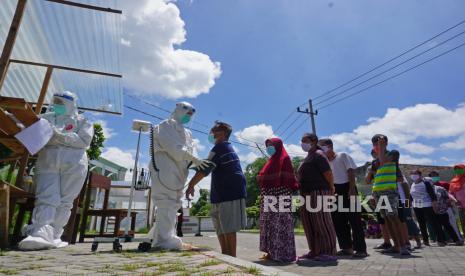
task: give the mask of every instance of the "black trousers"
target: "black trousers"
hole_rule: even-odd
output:
[[[437,220],[438,218],[439,223],[445,231],[454,242],[458,242],[459,240],[457,234],[454,229],[450,223],[448,212],[444,214],[436,214]]]
[[[429,242],[429,237],[427,229],[427,222],[430,223],[434,231],[436,232],[437,236],[437,241],[440,242],[445,242],[445,235],[440,223],[438,217],[434,212],[432,207],[426,207],[422,208],[414,208],[414,211],[417,218],[422,236],[424,242]]]
[[[352,249],[359,252],[366,252],[367,248],[365,240],[365,236],[362,224],[361,213],[359,212],[341,212],[337,210],[331,213],[333,222],[335,229],[338,242],[341,249]],[[350,183],[345,183],[343,184],[335,184],[335,189],[339,201],[339,196],[343,196],[343,204],[344,208],[350,208],[349,187]]]

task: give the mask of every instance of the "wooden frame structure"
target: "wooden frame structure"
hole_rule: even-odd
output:
[[[28,0],[18,0],[11,24],[5,42],[0,58],[0,93],[7,75],[10,63],[26,64],[25,65],[46,67],[47,68],[38,98],[36,103],[30,103],[35,105],[35,114],[39,114],[44,104],[48,87],[50,83],[54,69],[70,71],[121,78],[123,75],[110,73],[88,70],[80,68],[67,67],[58,65],[40,63],[28,61],[11,59],[12,54],[25,12]],[[0,185],[0,248],[6,247],[9,242],[8,238],[9,230],[9,211],[12,206],[9,206],[10,198],[10,188],[7,183],[2,182]],[[28,151],[24,152],[0,161],[0,163],[9,162],[19,163],[18,176],[16,180],[16,184],[22,182],[22,178],[26,168],[29,157]],[[42,0],[46,1],[79,8],[121,14],[122,11],[109,8],[105,8],[66,0]],[[10,138],[4,131],[0,130],[0,139],[5,139]],[[81,108],[81,109],[116,114],[120,113],[107,111]],[[11,174],[14,170],[15,164],[10,167]],[[31,107],[23,100],[25,108]],[[6,99],[0,96],[0,101]],[[4,113],[0,112],[0,118]]]

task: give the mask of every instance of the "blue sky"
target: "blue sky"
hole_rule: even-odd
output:
[[[208,92],[192,98],[167,99],[166,95],[155,95],[138,91],[135,85],[127,85],[124,92],[142,97],[167,109],[172,109],[176,101],[185,100],[195,105],[198,111],[195,120],[210,125],[215,119],[230,122],[236,131],[242,131],[244,137],[263,140],[271,129],[275,129],[295,107],[381,63],[464,19],[465,1],[330,1],[210,0],[180,0],[175,3],[185,24],[185,42],[174,44],[174,49],[190,50],[202,53],[221,65],[221,75],[217,76]],[[368,136],[387,126],[387,133],[393,135],[393,146],[406,153],[404,162],[447,165],[465,160],[465,125],[460,119],[465,111],[459,104],[465,103],[464,89],[465,51],[464,47],[404,75],[321,111],[317,117],[317,129],[319,136],[332,136],[337,143],[336,148],[351,153],[359,163],[368,158],[370,148]],[[126,109],[123,116],[100,115],[94,118],[104,121],[113,134],[106,144],[107,148],[115,147],[125,152],[134,152],[136,134],[129,132],[131,121],[137,119],[155,120]],[[308,121],[285,142],[291,152],[299,152],[299,136],[310,129]],[[400,69],[393,74],[465,41],[464,35]],[[124,103],[163,117],[168,115],[126,96]],[[199,155],[206,156],[210,146],[205,135],[193,133],[201,144]],[[236,146],[245,161],[259,155],[246,147]],[[465,29],[465,24],[452,32],[426,45],[421,51]],[[142,143],[143,153],[142,162],[147,163],[148,137]],[[153,82],[153,89],[157,91],[157,83]],[[443,130],[438,124],[447,125]],[[192,126],[204,130],[202,126]]]

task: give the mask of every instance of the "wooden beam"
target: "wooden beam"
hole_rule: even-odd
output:
[[[6,248],[9,244],[9,200],[9,186],[8,184],[4,182],[0,182],[0,248]]]
[[[45,67],[51,67],[55,69],[65,70],[70,71],[100,75],[113,77],[122,78],[122,74],[117,74],[98,71],[82,69],[78,68],[62,66],[50,64],[35,62],[20,60],[15,59],[11,59],[9,63],[14,63],[30,65]]]
[[[27,0],[18,0],[15,13],[12,22],[10,26],[9,32],[4,45],[0,59],[0,92],[3,85],[8,70],[10,57],[13,50],[14,46],[21,23],[23,17],[27,2]]]
[[[47,0],[47,1],[61,4],[66,5],[82,8],[90,9],[95,10],[114,13],[121,14],[123,13],[121,12],[123,11],[114,9],[101,7],[99,6],[91,5],[64,0]]]
[[[40,114],[45,98],[51,78],[53,71],[53,67],[47,67],[47,69],[42,86],[37,103],[37,104],[35,108],[35,112],[36,114]]]

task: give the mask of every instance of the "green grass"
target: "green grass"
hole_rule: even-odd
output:
[[[0,273],[7,275],[11,275],[18,274],[18,270],[12,269],[0,268]]]
[[[197,267],[199,268],[211,266],[213,266],[223,263],[215,259],[208,259],[210,260],[205,260],[203,263],[198,265]]]
[[[2,250],[0,250],[0,256],[7,256],[7,252]]]
[[[261,275],[261,270],[254,266],[250,267],[249,267],[244,270],[244,272],[255,275]]]
[[[185,251],[181,253],[180,256],[183,257],[189,257],[195,255],[195,253],[193,253],[195,252]]]
[[[141,268],[141,266],[137,264],[129,263],[131,264],[124,264],[121,268],[122,270],[130,272],[137,270],[137,269]]]

